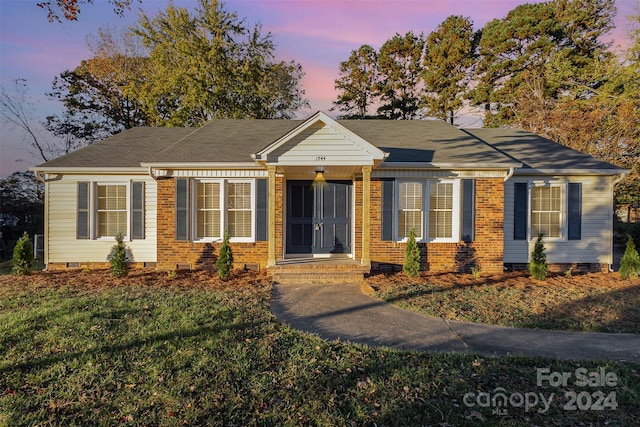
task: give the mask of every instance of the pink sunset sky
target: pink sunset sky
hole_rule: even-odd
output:
[[[477,30],[492,19],[504,17],[508,11],[528,1],[514,0],[354,0],[331,1],[309,0],[229,0],[225,2],[227,10],[235,11],[250,24],[261,23],[263,32],[272,32],[278,59],[296,61],[302,64],[305,75],[303,86],[310,103],[310,110],[300,112],[301,118],[319,110],[335,115],[329,111],[336,96],[334,81],[338,76],[339,63],[347,59],[351,51],[366,43],[378,48],[395,33],[404,34],[409,31],[428,34],[449,15],[463,15],[471,18]],[[61,105],[46,98],[45,92],[50,91],[53,78],[65,70],[74,68],[90,55],[86,42],[86,37],[97,32],[97,28],[109,26],[124,28],[136,22],[141,7],[149,16],[167,7],[168,0],[144,0],[121,18],[112,12],[112,5],[105,0],[94,0],[94,4],[84,6],[77,22],[48,23],[45,12],[36,6],[37,0],[1,0],[0,8],[0,81],[6,88],[13,88],[13,79],[22,78],[27,80],[30,98],[35,104],[32,116],[36,127],[49,115],[61,112]],[[23,131],[13,128],[2,122],[0,130],[0,179],[31,166],[42,163],[42,159],[33,156],[29,141]],[[627,18],[638,6],[638,0],[615,0],[618,9],[617,28],[608,37],[619,52],[627,43],[625,36],[629,26]],[[195,1],[175,0],[173,4],[191,9],[196,5]],[[39,137],[52,139],[42,129]]]

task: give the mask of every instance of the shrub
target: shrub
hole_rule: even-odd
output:
[[[217,272],[219,277],[223,280],[227,280],[231,273],[233,262],[233,255],[229,243],[229,236],[227,232],[225,232],[222,245],[219,252],[219,256],[216,262]]]
[[[638,253],[635,247],[634,241],[631,235],[628,235],[628,237],[625,251],[621,259],[619,272],[622,279],[637,278],[640,274],[640,258]]]
[[[116,243],[113,247],[111,256],[109,261],[110,263],[110,272],[113,277],[124,277],[128,275],[128,262],[127,249],[124,243],[122,234],[118,234],[116,237]]]
[[[548,267],[546,261],[546,257],[544,245],[542,239],[544,234],[540,233],[537,238],[531,258],[528,266],[530,274],[537,280],[543,280],[546,278],[548,271]]]
[[[420,270],[420,250],[417,244],[415,231],[412,227],[406,244],[404,260],[403,271],[408,277],[418,277]]]
[[[25,231],[17,242],[14,248],[12,260],[12,273],[18,275],[25,275],[31,272],[33,265],[33,248],[28,235]]]

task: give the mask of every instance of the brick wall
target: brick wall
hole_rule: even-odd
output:
[[[422,255],[422,268],[433,272],[456,271],[467,271],[474,264],[478,264],[483,272],[493,273],[503,271],[503,247],[504,193],[503,180],[499,178],[477,178],[476,183],[476,216],[475,241],[469,244],[463,242],[453,243],[432,243],[420,244]],[[389,264],[396,265],[398,269],[404,262],[404,256],[405,244],[392,241],[381,241],[382,207],[382,182],[378,180],[372,180],[371,185],[371,261],[374,268],[380,264]]]
[[[157,269],[164,270],[206,268],[215,266],[221,243],[205,243],[175,240],[175,179],[164,179],[158,181],[157,253]],[[230,243],[233,254],[235,268],[242,268],[246,265],[258,265],[262,268],[266,267],[267,257],[267,241],[249,243]]]

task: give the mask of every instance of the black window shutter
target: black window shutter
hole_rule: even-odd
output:
[[[582,210],[581,183],[569,183],[568,188],[568,240],[581,240],[581,214]]]
[[[189,197],[188,193],[189,185],[188,186],[189,180],[186,178],[176,178],[176,209],[175,236],[176,240],[188,240],[189,230]]]
[[[462,206],[461,231],[462,241],[469,243],[474,241],[475,237],[475,179],[462,179]]]
[[[528,187],[527,183],[514,183],[514,240],[526,240],[527,238],[528,203]]]
[[[90,239],[90,182],[78,182],[77,187],[77,215],[76,238],[79,239]]]
[[[381,237],[383,241],[389,241],[394,240],[394,235],[393,231],[394,227],[394,203],[395,199],[394,195],[395,185],[395,180],[391,179],[382,179],[382,214],[381,227],[382,235]]]
[[[145,183],[140,181],[132,182],[132,226],[131,224],[132,239],[145,239],[145,216],[144,212],[145,188]]]
[[[258,179],[256,183],[256,241],[266,241],[268,237],[268,180],[264,179]]]

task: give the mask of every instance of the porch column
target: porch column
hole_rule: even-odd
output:
[[[276,218],[276,166],[268,166],[268,223],[269,221],[268,230],[268,234],[267,238],[268,242],[268,250],[267,267],[272,267],[276,265],[276,232],[275,228]]]
[[[371,166],[363,166],[362,171],[363,176],[362,185],[362,189],[363,193],[362,198],[362,205],[363,209],[362,214],[362,264],[366,266],[370,265],[370,190]]]

